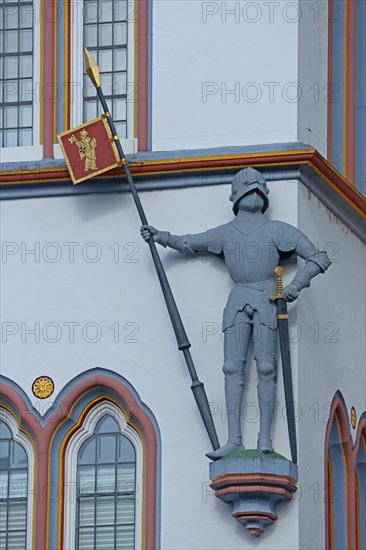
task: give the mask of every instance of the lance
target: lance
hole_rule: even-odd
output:
[[[292,460],[297,465],[297,459],[296,422],[294,406],[292,378],[290,350],[289,345],[288,316],[287,303],[283,295],[283,285],[282,278],[285,270],[280,266],[274,269],[274,273],[277,279],[277,295],[269,298],[276,301],[277,305],[277,316],[279,328],[279,335],[284,385],[285,394],[286,410],[289,438]]]
[[[189,341],[173,295],[162,263],[152,236],[149,238],[148,244],[167,308],[175,334],[178,346],[178,349],[182,351],[191,377],[192,383],[191,388],[197,405],[211,443],[214,450],[219,449],[219,443],[207,397],[203,384],[198,378],[196,370],[189,349],[191,345]],[[142,225],[149,225],[141,202],[129,168],[128,163],[120,142],[101,87],[100,82],[99,68],[97,64],[86,48],[84,49],[85,59],[86,71],[91,81],[95,87],[120,158]]]

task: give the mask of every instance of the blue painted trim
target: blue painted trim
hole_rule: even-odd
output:
[[[333,32],[332,55],[332,85],[335,86],[337,91],[333,98],[332,109],[332,164],[339,173],[343,174],[344,134],[344,63],[345,59],[344,42],[345,0],[333,0],[334,12],[329,16],[333,18]]]
[[[356,187],[361,193],[366,194],[366,2],[363,0],[355,1],[355,183]]]
[[[153,90],[153,2],[148,2],[148,151],[152,151],[152,128]]]

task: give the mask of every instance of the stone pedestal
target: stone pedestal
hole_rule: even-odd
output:
[[[232,516],[246,527],[249,533],[258,538],[263,532],[265,527],[272,524],[277,520],[276,507],[277,503],[283,500],[292,500],[292,494],[297,490],[298,466],[277,453],[265,454],[256,450],[246,450],[230,453],[221,459],[210,464],[210,478],[212,482],[211,486],[218,498],[233,505]]]

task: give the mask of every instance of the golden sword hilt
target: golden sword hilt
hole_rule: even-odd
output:
[[[274,296],[270,296],[270,300],[274,300],[278,299],[283,298],[283,281],[282,279],[284,274],[284,270],[283,267],[279,266],[274,269],[274,274],[277,280],[277,294]]]

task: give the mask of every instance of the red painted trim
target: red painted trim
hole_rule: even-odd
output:
[[[331,14],[333,14],[333,0],[329,0],[328,7],[328,14],[330,14],[328,18],[328,94],[329,92],[329,87],[332,82],[332,59],[333,37],[333,17]],[[327,110],[327,158],[330,163],[332,160],[332,101],[328,99]]]
[[[261,520],[265,519],[269,523],[273,524],[278,518],[279,517],[273,514],[268,514],[262,513],[254,514],[249,512],[245,512],[243,513],[240,512],[232,514],[233,517],[239,521],[244,520],[242,519],[251,520]]]
[[[200,159],[183,159],[172,162],[168,159],[160,162],[147,161],[129,164],[133,177],[148,173],[152,175],[159,173],[167,174],[172,173],[181,173],[200,170],[205,172],[220,168],[232,168],[239,169],[246,166],[262,167],[279,166],[283,165],[287,167],[299,163],[306,164],[320,173],[320,177],[326,178],[335,188],[341,192],[351,205],[366,213],[366,198],[362,195],[316,151],[312,150],[298,153],[288,152],[264,155],[259,153],[246,156],[212,158],[208,157]],[[15,170],[4,171],[0,176],[0,185],[12,185],[25,184],[29,182],[33,182],[56,184],[60,182],[70,181],[70,176],[66,166],[55,170],[49,169]],[[113,178],[121,174],[120,169],[116,169],[109,172],[107,178]]]
[[[139,151],[146,151],[148,147],[148,0],[139,0],[138,5],[138,64],[137,79],[138,91],[137,95],[138,105],[138,147]]]
[[[34,435],[38,450],[37,463],[37,485],[38,489],[36,513],[36,525],[35,548],[39,550],[46,550],[47,530],[47,496],[44,490],[48,485],[48,473],[49,447],[53,434],[62,421],[66,419],[71,409],[82,395],[96,387],[110,389],[124,401],[127,414],[136,419],[144,435],[146,450],[146,481],[144,489],[145,493],[145,524],[144,529],[146,550],[155,550],[156,524],[156,478],[157,456],[157,443],[155,430],[148,416],[139,405],[130,391],[121,383],[112,378],[105,375],[94,375],[80,382],[69,390],[55,412],[48,420],[46,425],[42,427],[17,392],[3,383],[0,391],[14,406],[19,417],[30,429]]]
[[[260,483],[272,486],[282,486],[288,490],[296,491],[297,489],[296,483],[290,478],[283,476],[268,475],[260,474],[227,474],[213,481],[210,486],[214,490],[221,488],[228,485],[241,485],[245,487]]]
[[[43,154],[44,158],[53,158],[54,115],[55,101],[55,88],[56,84],[54,81],[54,45],[55,17],[54,0],[44,0],[43,7],[44,48],[43,52],[44,76],[42,95],[43,105]]]
[[[324,453],[325,458],[324,462],[325,496],[326,497],[328,492],[329,482],[327,462],[329,441],[332,426],[336,415],[339,422],[341,433],[341,441],[345,455],[347,476],[346,499],[347,521],[347,548],[350,550],[357,548],[357,540],[356,517],[357,510],[356,499],[356,464],[357,456],[361,435],[366,428],[366,418],[362,418],[359,424],[357,432],[356,441],[352,449],[348,418],[348,413],[343,402],[337,394],[333,399],[326,430]],[[325,539],[326,537],[325,546],[326,550],[331,550],[331,541],[334,539],[331,535],[331,522],[329,504],[329,499],[325,498]]]
[[[233,494],[237,496],[241,494],[245,494],[248,495],[254,493],[263,493],[271,495],[276,494],[281,496],[290,501],[291,501],[293,497],[291,493],[280,487],[259,485],[251,485],[244,488],[243,486],[234,486],[236,485],[225,488],[217,490],[215,494],[217,497],[222,499],[224,496]]]
[[[347,0],[345,4],[345,9],[347,9],[347,49],[346,53],[347,57],[347,79],[346,84],[347,88],[346,119],[346,169],[345,173],[348,181],[354,184],[355,180],[355,93],[355,0]]]

